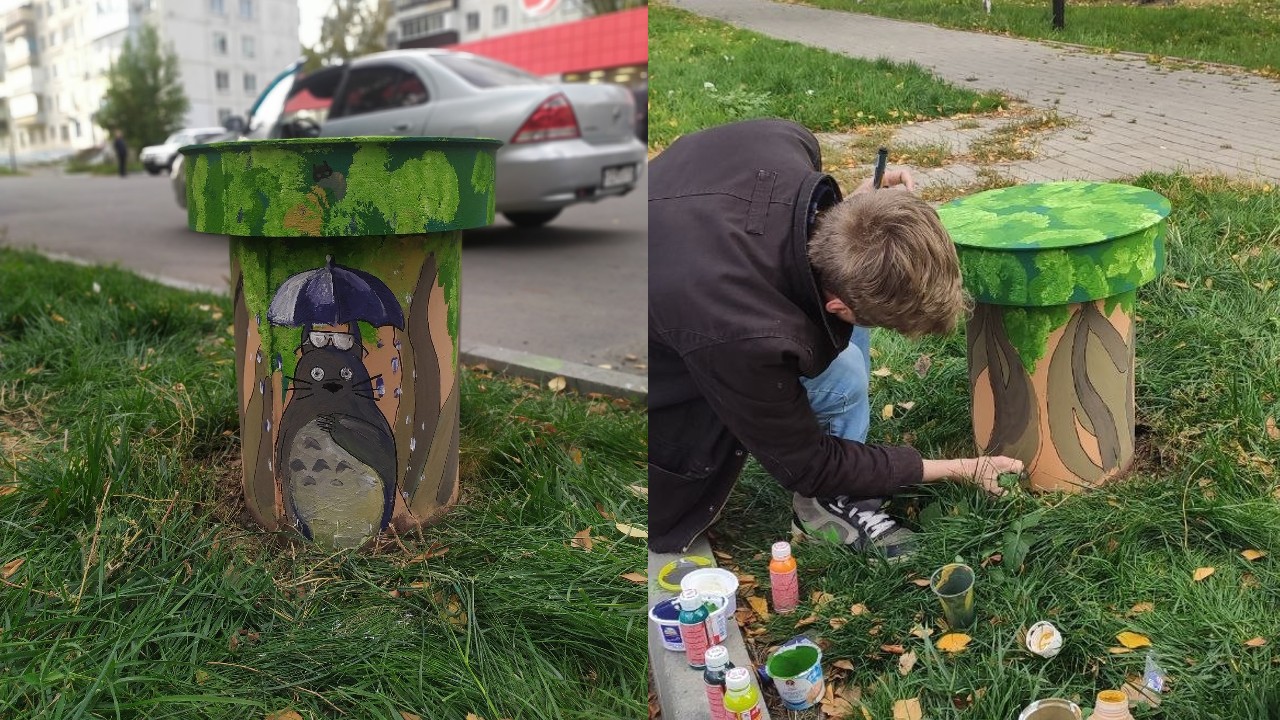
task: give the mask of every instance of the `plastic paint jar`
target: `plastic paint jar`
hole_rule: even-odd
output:
[[[677,652],[684,652],[684,644],[681,638],[679,618],[680,610],[674,599],[666,599],[653,606],[649,612],[649,617],[659,628],[664,649]]]

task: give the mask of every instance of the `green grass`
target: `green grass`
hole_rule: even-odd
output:
[[[288,708],[308,717],[401,719],[400,710],[426,718],[565,718],[642,717],[646,703],[644,587],[619,576],[644,568],[643,541],[621,535],[614,521],[644,526],[645,501],[627,487],[643,484],[644,413],[603,400],[564,396],[475,369],[462,373],[462,500],[441,525],[370,554],[334,553],[277,542],[244,521],[227,298],[175,292],[117,270],[71,266],[8,250],[0,253],[0,566],[24,560],[0,588],[0,718],[258,718]],[[590,525],[596,538],[592,552],[570,547],[569,538]]]
[[[997,93],[977,93],[944,83],[917,65],[880,60],[860,60],[790,42],[778,41],[661,4],[650,7],[650,67],[652,94],[649,146],[660,151],[682,134],[733,121],[768,116],[787,117],[815,131],[847,131],[865,124],[890,123],[998,109],[1004,101]]]
[[[8,164],[0,164],[0,176],[21,176],[26,175],[25,171],[12,169]]]
[[[1145,653],[1110,654],[1118,633],[1127,629],[1150,636],[1157,660],[1172,679],[1160,713],[1135,709],[1136,718],[1280,718],[1280,614],[1280,503],[1274,498],[1280,481],[1280,438],[1267,431],[1267,418],[1280,416],[1280,193],[1269,186],[1238,186],[1221,179],[1148,174],[1132,181],[1169,196],[1174,208],[1166,273],[1138,292],[1137,360],[1138,454],[1132,479],[1084,495],[993,498],[961,485],[932,485],[895,504],[922,532],[920,553],[899,566],[882,566],[833,547],[804,542],[796,549],[805,603],[794,616],[772,616],[755,644],[760,651],[805,630],[827,643],[826,668],[845,658],[853,667],[838,684],[858,686],[873,718],[889,718],[894,700],[919,696],[927,717],[1008,720],[1034,699],[1061,695],[1091,706],[1097,690],[1117,687],[1144,670]],[[875,334],[873,367],[887,366],[892,375],[872,378],[872,442],[913,443],[927,456],[973,456],[963,333],[916,344],[880,330]],[[789,495],[753,464],[737,488],[712,541],[767,592],[766,548],[789,534]],[[909,582],[958,557],[977,568],[978,619],[968,650],[951,657],[911,632],[916,623],[935,626],[941,614],[929,590]],[[1024,651],[1020,630],[1043,618],[1055,622],[1066,638],[1060,656],[1046,661]],[[904,678],[886,645],[901,645],[919,655],[919,664]],[[879,418],[883,404],[915,402],[888,422]],[[1238,554],[1249,547],[1269,554],[1251,563]],[[923,379],[913,368],[922,354],[932,360]],[[816,609],[811,592],[829,592],[834,598]],[[1191,575],[1205,565],[1217,572],[1199,583]],[[1152,602],[1154,611],[1131,613],[1134,604]],[[1254,636],[1267,639],[1262,648],[1243,645]],[[977,699],[964,711],[955,706],[972,694]],[[817,620],[801,630],[796,622],[813,614]],[[865,603],[870,612],[852,615],[854,603]]]
[[[994,0],[992,14],[985,14],[982,3],[971,0],[805,0],[813,6],[931,23],[945,27],[1012,35],[1025,38],[1062,41],[1102,48],[1231,64],[1275,74],[1280,68],[1280,4],[1267,0],[1223,0],[1219,2],[1138,4],[1120,0],[1067,0],[1063,31],[1053,30],[1050,0]]]

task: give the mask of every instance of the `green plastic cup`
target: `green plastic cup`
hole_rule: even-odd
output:
[[[972,625],[975,619],[974,594],[974,572],[969,566],[958,563],[952,563],[943,566],[934,572],[930,580],[930,586],[940,602],[948,624],[954,629],[966,628]]]

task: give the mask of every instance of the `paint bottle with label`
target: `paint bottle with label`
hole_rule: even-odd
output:
[[[785,614],[794,611],[799,603],[799,596],[797,564],[792,556],[790,542],[780,541],[773,544],[771,549],[772,559],[769,565],[772,598],[775,612]]]
[[[705,655],[709,642],[709,638],[706,623],[708,613],[697,590],[690,588],[683,591],[678,599],[681,610],[679,615],[680,633],[685,650],[688,664],[695,669],[702,669],[705,665]]]
[[[727,671],[733,669],[734,665],[729,659],[727,648],[721,644],[709,647],[705,655],[706,668],[703,675],[704,685],[710,708],[712,720],[729,720],[724,704],[726,685],[725,676]]]
[[[735,668],[726,672],[726,690],[724,702],[727,718],[731,720],[759,720],[763,715],[763,699],[759,691],[752,682],[750,673],[747,668]]]

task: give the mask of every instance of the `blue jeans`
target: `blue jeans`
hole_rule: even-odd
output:
[[[869,427],[870,410],[868,393],[869,383],[869,354],[870,328],[855,326],[849,345],[822,374],[811,379],[802,377],[801,381],[807,391],[810,403],[824,431],[832,435],[859,442],[865,441]]]

